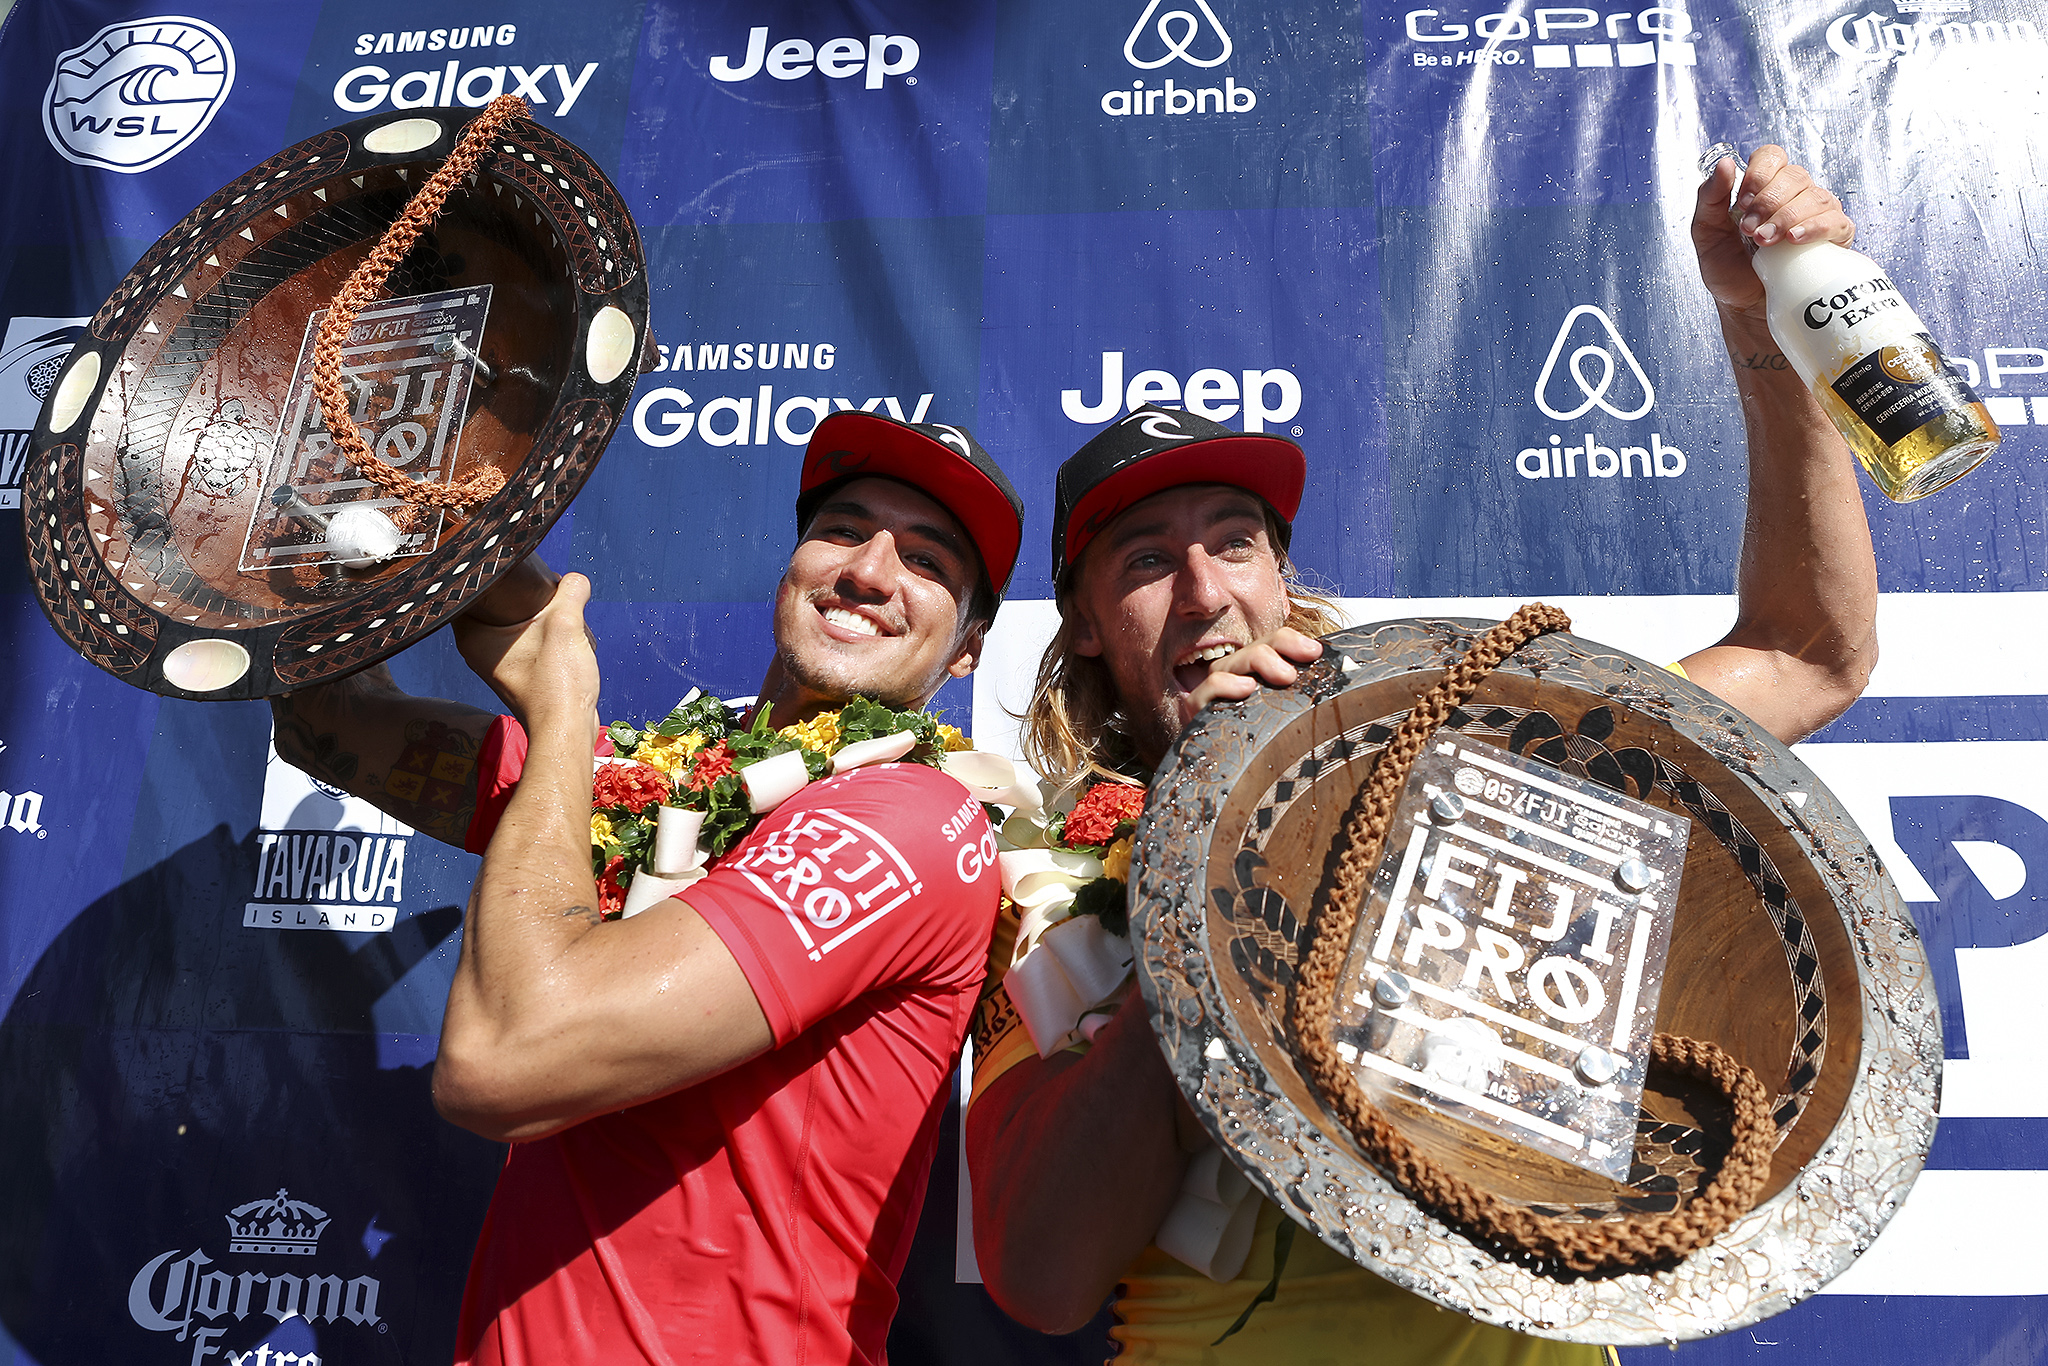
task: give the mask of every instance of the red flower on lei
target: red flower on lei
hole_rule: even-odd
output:
[[[634,763],[616,763],[603,765],[593,777],[593,809],[623,807],[638,816],[648,805],[664,803],[672,790],[667,778],[651,766]]]
[[[624,865],[624,856],[611,857],[597,882],[600,914],[604,916],[616,916],[623,912],[626,894],[616,878]]]
[[[716,744],[705,748],[698,753],[692,765],[686,784],[692,791],[702,791],[712,786],[719,779],[734,772],[732,751],[726,742],[722,740]]]
[[[1118,829],[1124,822],[1136,820],[1143,806],[1145,789],[1134,785],[1112,782],[1102,782],[1089,789],[1070,812],[1063,828],[1062,842],[1071,847],[1106,845],[1116,838]]]

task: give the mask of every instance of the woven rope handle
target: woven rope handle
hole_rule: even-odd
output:
[[[439,214],[449,194],[481,161],[493,140],[512,119],[528,116],[527,106],[518,96],[504,95],[493,100],[471,124],[441,168],[422,184],[365,260],[354,269],[337,294],[317,335],[314,356],[314,391],[330,434],[350,463],[387,493],[422,508],[460,508],[483,500],[504,486],[505,474],[490,465],[480,467],[458,482],[435,485],[407,477],[373,453],[352,419],[341,379],[341,351],[361,309],[378,297],[392,271]]]
[[[1766,1092],[1753,1073],[1713,1043],[1660,1033],[1653,1037],[1652,1062],[1711,1082],[1729,1098],[1734,1113],[1732,1148],[1709,1186],[1681,1208],[1648,1220],[1577,1224],[1535,1212],[1478,1187],[1420,1151],[1370,1102],[1333,1041],[1335,991],[1367,884],[1383,850],[1388,825],[1413,765],[1431,736],[1503,660],[1533,638],[1571,625],[1563,611],[1539,603],[1527,605],[1483,636],[1416,704],[1385,747],[1347,814],[1331,894],[1317,912],[1309,953],[1301,963],[1288,1023],[1313,1082],[1371,1157],[1406,1192],[1451,1221],[1495,1243],[1585,1272],[1631,1269],[1687,1255],[1712,1239],[1755,1203],[1769,1168],[1776,1137]]]

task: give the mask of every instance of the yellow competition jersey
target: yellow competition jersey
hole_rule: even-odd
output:
[[[1258,1307],[1239,1331],[1219,1345],[1213,1345],[1272,1279],[1277,1232],[1287,1217],[1263,1199],[1247,1264],[1234,1280],[1220,1284],[1151,1245],[1125,1273],[1114,1298],[1117,1363],[1185,1363],[1189,1366],[1317,1366],[1321,1363],[1366,1363],[1376,1366],[1619,1366],[1612,1349],[1537,1339],[1479,1323],[1401,1289],[1334,1252],[1307,1230],[1296,1227],[1275,1299]],[[1017,928],[1015,908],[1006,905],[995,931],[990,977],[975,1017],[971,1107],[994,1079],[1037,1052],[999,981]]]

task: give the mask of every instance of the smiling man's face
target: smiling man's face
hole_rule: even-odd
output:
[[[1088,545],[1079,562],[1067,605],[1076,653],[1101,659],[1112,677],[1138,758],[1155,766],[1194,712],[1191,696],[1214,660],[1285,625],[1290,606],[1277,550],[1271,541],[1263,504],[1255,495],[1228,485],[1199,484],[1167,489],[1128,508]]]
[[[907,485],[889,479],[870,478],[851,481],[828,496],[804,532],[778,588],[775,611],[776,664],[769,683],[775,724],[783,725],[860,693],[900,709],[921,705],[948,679],[972,672],[981,646],[983,625],[969,621],[969,606],[982,571],[977,553],[958,521],[939,504]]]

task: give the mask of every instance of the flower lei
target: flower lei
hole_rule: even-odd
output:
[[[656,884],[683,885],[746,837],[764,814],[806,784],[862,763],[898,759],[943,768],[945,754],[972,749],[962,732],[924,712],[900,712],[858,696],[839,709],[778,730],[767,725],[768,708],[756,708],[751,724],[720,700],[692,690],[660,723],[643,728],[618,720],[603,728],[612,754],[600,757],[594,777],[590,828],[593,874],[597,879],[602,917],[615,920],[626,914],[630,887],[644,873]],[[670,830],[682,832],[673,849],[663,842]],[[662,813],[695,813],[679,821]]]
[[[1066,809],[1021,810],[1002,827],[1001,867],[1005,894],[1018,910],[1019,924],[1004,985],[1042,1058],[1077,1039],[1090,1037],[1105,1021],[1132,964],[1126,897],[1132,840],[1145,795],[1143,786],[1104,780],[1089,787]]]

